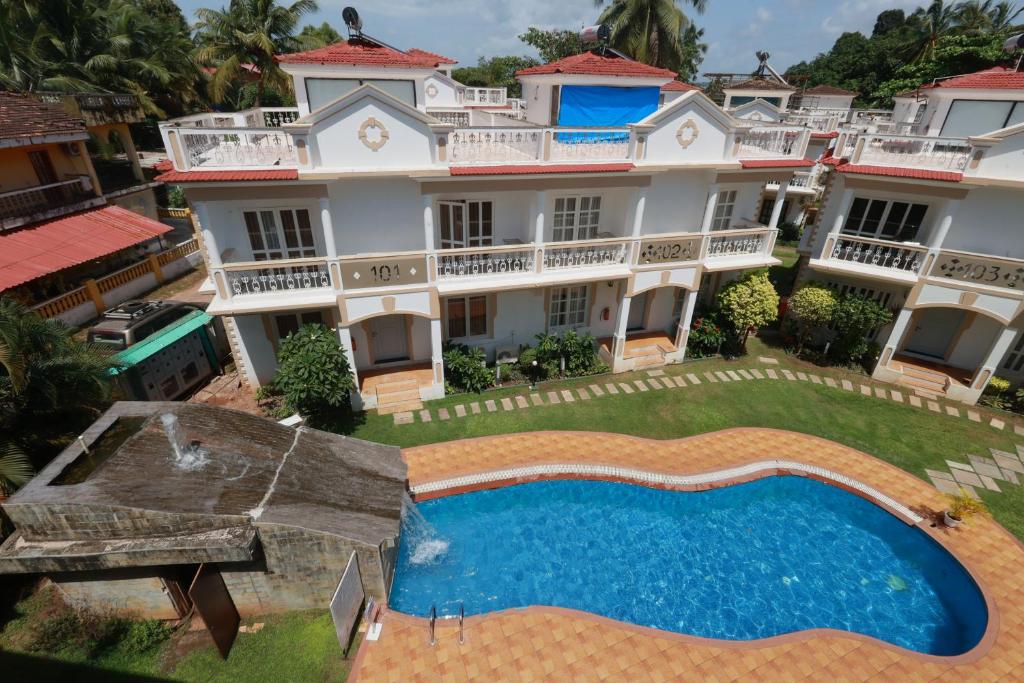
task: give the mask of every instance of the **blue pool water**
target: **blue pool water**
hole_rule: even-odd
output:
[[[426,564],[403,537],[389,604],[399,611],[424,617],[435,604],[439,614],[455,614],[461,600],[467,615],[530,605],[551,605],[582,610],[626,622],[710,638],[748,640],[819,627],[840,629],[869,635],[909,649],[939,655],[957,655],[970,649],[982,638],[988,613],[979,589],[957,561],[929,537],[866,500],[826,484],[799,477],[779,476],[700,493],[664,491],[626,484],[578,480],[538,482],[441,498],[415,506],[449,545],[446,553]]]

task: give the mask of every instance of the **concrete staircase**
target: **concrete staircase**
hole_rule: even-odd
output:
[[[665,351],[657,345],[652,345],[635,349],[630,352],[629,356],[634,362],[634,369],[639,370],[648,368],[665,366],[666,362]]]
[[[422,409],[423,405],[420,398],[419,383],[414,380],[404,380],[378,384],[375,390],[377,401],[377,412],[382,415]]]
[[[899,384],[940,396],[945,395],[946,389],[947,376],[943,373],[922,368],[902,364],[900,370],[902,375],[899,380]]]

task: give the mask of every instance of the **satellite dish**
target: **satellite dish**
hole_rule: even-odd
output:
[[[361,32],[362,26],[362,21],[356,9],[352,7],[345,7],[342,12],[342,16],[343,20],[350,31],[356,33]]]

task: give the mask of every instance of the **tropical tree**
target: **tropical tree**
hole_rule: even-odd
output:
[[[547,63],[554,62],[569,56],[579,54],[584,50],[577,31],[559,29],[551,30],[544,30],[533,27],[529,27],[526,32],[517,36],[521,41],[536,48],[542,60]]]
[[[1024,7],[1018,7],[1013,3],[1005,1],[1001,1],[994,4],[989,11],[989,18],[991,30],[995,32],[1005,32],[1011,30],[1015,25],[1015,21],[1024,11]]]
[[[791,296],[789,300],[789,311],[798,323],[798,339],[797,354],[802,353],[804,346],[816,329],[826,326],[831,322],[837,303],[835,295],[831,288],[812,282],[806,284]]]
[[[687,28],[692,24],[674,0],[611,0],[611,4],[600,14],[599,21],[608,25],[611,31],[611,45],[641,62],[679,72],[687,63]],[[699,14],[704,12],[708,0],[687,0]],[[605,0],[595,0],[595,5],[600,6]]]
[[[341,347],[337,336],[332,330],[321,324],[305,324],[282,340],[278,354],[278,367],[273,382],[273,388],[283,396],[285,408],[305,416],[320,415],[330,410],[350,406],[350,392],[356,388],[346,354]]]
[[[769,324],[778,318],[779,296],[770,281],[766,271],[750,272],[740,279],[729,283],[717,294],[717,304],[722,314],[733,326],[741,349],[745,349],[748,336],[751,329]]]
[[[479,58],[478,64],[474,66],[455,69],[452,73],[454,79],[466,85],[474,87],[506,87],[509,97],[521,97],[521,84],[515,76],[516,71],[538,65],[538,61],[531,57],[501,56],[490,58]]]
[[[258,74],[255,104],[260,106],[264,91],[269,87],[284,92],[290,91],[290,79],[275,61],[274,54],[297,51],[301,45],[294,32],[302,16],[318,10],[316,0],[297,0],[288,6],[280,5],[274,0],[231,0],[228,7],[217,10],[206,8],[197,9],[196,14],[199,20],[196,25],[198,46],[195,57],[201,63],[216,67],[208,86],[210,98],[217,103],[223,102],[230,91],[232,83],[240,77],[247,65],[252,65]]]
[[[38,464],[44,464],[69,438],[87,425],[107,404],[109,393],[108,358],[92,347],[74,339],[69,328],[57,321],[42,319],[15,301],[4,298],[0,300],[0,479],[5,487],[16,485],[25,474],[26,455]]]
[[[341,42],[343,39],[342,35],[327,22],[323,22],[320,26],[308,25],[304,26],[297,37],[300,50],[307,50],[314,49]]]
[[[925,8],[918,8],[908,19],[915,25],[918,32],[915,61],[925,60],[931,57],[938,42],[941,38],[949,34],[957,23],[958,15],[958,7],[947,3],[943,0],[934,0]]]

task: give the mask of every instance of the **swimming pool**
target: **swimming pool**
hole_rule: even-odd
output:
[[[389,603],[394,610],[424,617],[435,604],[439,614],[455,614],[463,602],[467,615],[536,604],[571,608],[654,628],[717,639],[750,640],[814,628],[834,628],[872,636],[909,649],[937,655],[959,655],[979,643],[989,618],[981,591],[955,558],[927,535],[866,500],[829,485],[802,477],[772,476],[752,482],[701,492],[674,492],[621,483],[576,480],[537,482],[434,499],[415,506],[448,544],[447,552],[430,562],[422,562],[404,533]]]

